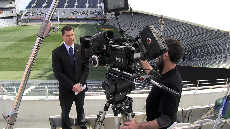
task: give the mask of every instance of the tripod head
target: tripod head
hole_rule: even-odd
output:
[[[109,68],[106,74],[106,78],[104,82],[102,83],[102,87],[105,91],[106,99],[109,101],[113,101],[111,102],[116,103],[125,100],[127,98],[127,94],[131,93],[135,88],[135,84],[133,83],[134,79],[130,75],[128,76],[121,71],[118,71],[113,68]],[[127,77],[124,77],[125,76]]]
[[[131,89],[129,88],[133,88],[135,87],[128,82],[123,81],[125,80],[114,80],[106,79],[102,84],[102,86],[105,91],[106,99],[110,102],[112,103],[110,104],[115,104],[125,100],[127,97],[127,93],[128,95],[131,91]]]
[[[119,102],[115,103],[112,104],[112,109],[115,117],[116,116],[119,114],[121,114],[125,116],[129,116],[130,113],[133,113],[132,107],[133,99],[131,97],[125,96],[125,99]]]

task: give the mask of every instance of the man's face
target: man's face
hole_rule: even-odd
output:
[[[65,31],[64,35],[62,35],[62,38],[65,43],[70,46],[74,43],[75,39],[75,35],[73,30],[69,30],[71,31]]]
[[[158,60],[157,65],[159,70],[162,71],[164,63],[163,59],[163,55],[162,55],[158,57]]]

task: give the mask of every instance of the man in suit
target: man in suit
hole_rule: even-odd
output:
[[[54,74],[56,78],[59,82],[59,98],[61,109],[61,111],[62,129],[71,129],[71,125],[69,117],[69,114],[74,100],[76,107],[77,115],[77,119],[78,123],[82,129],[86,129],[86,123],[84,111],[83,105],[84,106],[85,91],[87,90],[86,84],[86,80],[88,76],[89,70],[89,63],[88,59],[84,56],[85,54],[81,50],[80,46],[74,43],[75,39],[74,29],[71,26],[67,25],[62,28],[62,34],[63,44],[58,47],[52,51],[52,65]]]

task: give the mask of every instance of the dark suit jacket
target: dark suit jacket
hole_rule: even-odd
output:
[[[81,52],[81,49],[79,45],[75,44],[74,43],[75,48],[74,49],[75,63],[72,62],[71,59],[70,55],[68,53],[64,44],[61,45],[54,50],[52,52],[52,63],[53,71],[55,76],[59,82],[59,94],[62,95],[69,96],[73,96],[74,94],[74,92],[72,90],[74,84],[78,83],[85,84],[88,76],[89,70],[89,63],[88,59],[83,55],[85,55],[84,52]]]

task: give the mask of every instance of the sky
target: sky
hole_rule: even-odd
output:
[[[190,22],[197,24],[200,24],[205,26],[223,30],[230,31],[230,0],[129,0],[129,3],[133,10],[142,11],[149,13],[166,16],[169,17]],[[18,8],[21,9],[25,8],[31,0],[18,0]]]

